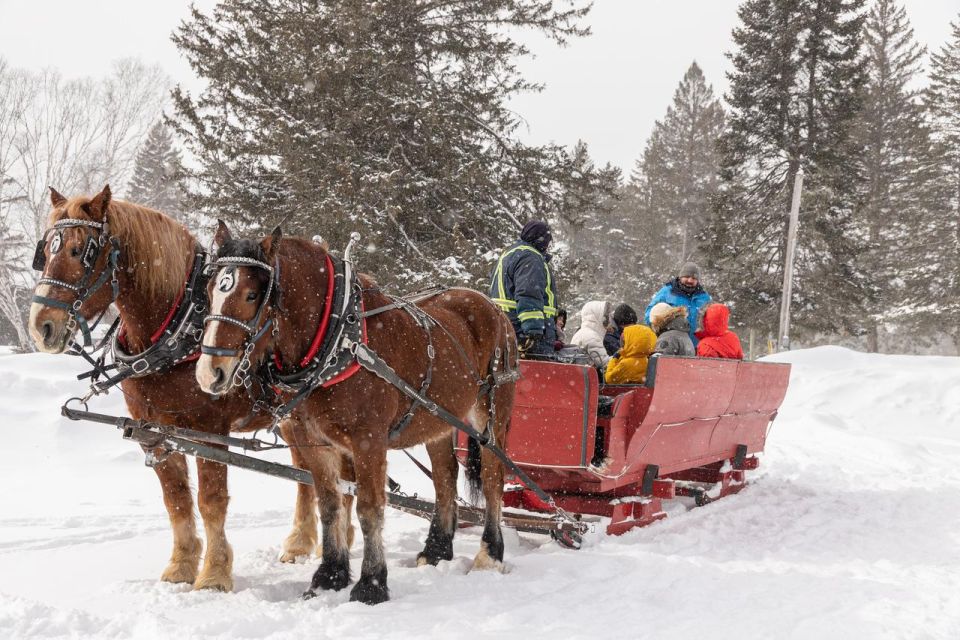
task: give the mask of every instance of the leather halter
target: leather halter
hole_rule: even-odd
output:
[[[82,333],[85,348],[91,346],[91,332],[98,325],[107,309],[90,325],[80,312],[83,303],[91,297],[110,279],[112,290],[111,303],[115,302],[119,294],[119,285],[117,273],[120,252],[119,241],[109,233],[109,224],[80,219],[64,218],[54,223],[52,227],[45,232],[43,238],[38,242],[33,262],[34,269],[43,272],[46,266],[46,258],[44,251],[48,233],[54,231],[54,243],[58,237],[62,245],[62,233],[65,228],[88,227],[100,231],[99,235],[90,235],[79,258],[85,270],[79,282],[73,283],[46,277],[41,277],[37,284],[61,287],[72,291],[76,297],[72,304],[35,294],[31,302],[66,310],[69,316],[67,328],[71,332],[79,327]],[[95,266],[108,244],[110,245],[107,264],[100,276],[91,283]]]

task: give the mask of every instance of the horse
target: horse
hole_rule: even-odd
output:
[[[61,353],[67,350],[79,328],[88,335],[87,323],[115,301],[128,353],[141,353],[150,346],[179,305],[198,251],[197,241],[183,225],[156,210],[112,198],[109,185],[94,197],[65,198],[51,187],[51,205],[48,226],[34,260],[42,273],[30,311],[29,330],[39,352]],[[232,551],[224,530],[228,501],[226,466],[197,458],[198,504],[207,540],[202,571],[198,568],[203,545],[198,535],[185,455],[174,453],[153,466],[159,480],[173,535],[173,552],[160,580],[173,583],[191,583],[195,589],[233,590]],[[126,379],[120,384],[132,418],[177,425],[224,436],[246,421],[243,430],[253,430],[271,424],[263,415],[247,421],[252,403],[241,395],[212,397],[197,388],[194,356],[162,372]],[[313,553],[317,546],[317,497],[311,485],[298,484],[293,530],[284,541],[281,560],[288,562]],[[310,449],[291,448],[294,465],[308,469],[315,463]],[[295,417],[280,424],[282,436],[293,438]],[[347,536],[352,536],[349,515],[351,497],[346,499]],[[343,461],[344,473],[350,476],[349,461]],[[166,452],[154,451],[159,460]]]
[[[357,513],[364,543],[360,578],[351,590],[350,600],[373,605],[390,599],[382,539],[387,451],[425,444],[431,461],[436,503],[423,550],[417,554],[417,566],[453,559],[458,467],[454,449],[453,428],[436,413],[439,406],[500,444],[506,439],[514,396],[515,378],[503,373],[517,370],[517,339],[508,318],[488,297],[471,289],[451,288],[417,296],[417,301],[386,296],[368,274],[352,275],[352,262],[331,255],[324,244],[283,235],[279,227],[263,240],[235,239],[221,220],[215,239],[218,272],[208,283],[212,314],[205,320],[202,355],[196,366],[197,382],[208,393],[223,394],[238,383],[243,370],[274,366],[279,375],[308,365],[307,356],[318,343],[334,345],[316,361],[326,361],[337,374],[304,389],[291,415],[297,415],[298,441],[310,444],[330,443],[326,469],[312,468],[322,524],[322,559],[303,598],[314,597],[318,589],[341,590],[351,582],[349,559],[340,528],[336,451],[347,452],[355,464]],[[466,472],[472,494],[485,497],[485,524],[473,569],[503,569],[503,541],[500,525],[504,472],[502,462],[471,438]],[[399,378],[420,389],[422,403],[411,403],[398,387],[358,365],[357,342],[331,340],[322,327],[337,323],[354,323],[356,341],[375,351]],[[483,388],[484,379],[499,381]]]

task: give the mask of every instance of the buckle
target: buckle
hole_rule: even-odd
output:
[[[132,363],[131,368],[135,374],[142,374],[148,370],[150,366],[148,361],[144,358],[140,358],[140,359]]]

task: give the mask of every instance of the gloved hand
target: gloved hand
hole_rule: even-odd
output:
[[[558,340],[553,343],[554,350],[557,351],[562,350],[565,346],[563,342],[559,340]]]
[[[526,353],[535,346],[540,336],[532,335],[527,335],[521,339],[518,346],[520,353]]]

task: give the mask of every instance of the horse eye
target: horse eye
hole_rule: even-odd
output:
[[[259,296],[259,292],[254,290],[252,290],[247,294],[246,299],[248,301],[255,301]]]
[[[71,256],[73,257],[77,257],[80,255],[81,251],[79,246],[73,246],[71,250]]]

